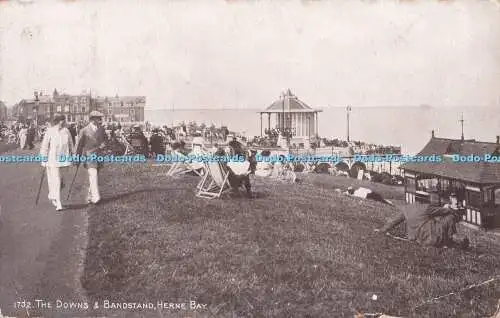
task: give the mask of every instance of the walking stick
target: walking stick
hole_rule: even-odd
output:
[[[76,178],[80,165],[78,164],[74,175],[68,192],[67,199],[68,200],[69,200],[71,193],[72,188],[76,179]]]
[[[35,205],[39,204],[38,203],[44,179],[45,175],[46,167],[45,165],[42,170],[42,174],[40,180],[40,182],[36,198]]]

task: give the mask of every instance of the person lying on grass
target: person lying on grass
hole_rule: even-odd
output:
[[[414,204],[405,206],[403,211],[401,212],[383,227],[374,231],[386,234],[402,222],[406,221],[407,236],[409,240],[413,240],[423,245],[429,245],[437,247],[444,247],[458,245],[463,248],[467,248],[470,242],[466,237],[462,237],[457,234],[456,225],[462,217],[464,209],[459,206],[456,196],[452,193],[449,198],[450,203],[444,206],[439,206],[439,196],[433,192],[431,195],[431,203],[426,207],[418,204]]]
[[[351,186],[350,186],[345,193],[345,194],[362,198],[366,199],[370,199],[387,204],[392,205],[394,204],[392,202],[388,200],[383,198],[380,194],[375,192],[370,189],[362,187],[355,189]]]

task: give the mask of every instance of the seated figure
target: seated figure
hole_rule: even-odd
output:
[[[136,125],[131,132],[127,138],[130,144],[133,148],[135,153],[141,154],[148,155],[149,151],[149,143],[147,139],[143,133],[140,127],[141,126]]]
[[[255,174],[256,176],[265,177],[269,177],[273,171],[273,166],[271,162],[265,160],[266,157],[267,159],[270,155],[270,151],[266,150],[263,150],[261,154],[262,160],[261,160],[256,163],[256,167]]]
[[[250,164],[248,160],[242,162],[223,162],[223,164],[229,172],[228,179],[229,183],[231,186],[233,193],[239,193],[239,187],[244,186],[247,193],[248,198],[253,198],[253,194],[251,190],[251,186],[249,174],[250,174]],[[217,156],[226,156],[226,152],[222,149],[220,149],[214,154]],[[235,155],[244,155],[244,153],[240,152]]]
[[[149,142],[152,154],[155,156],[159,154],[164,154],[166,150],[165,146],[165,142],[163,137],[160,132],[159,129],[153,129],[152,134],[150,138],[150,142]]]

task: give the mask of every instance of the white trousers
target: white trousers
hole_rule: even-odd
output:
[[[25,145],[26,145],[27,135],[21,135],[19,136],[20,144],[20,148],[23,149],[24,149]]]
[[[95,203],[101,199],[99,191],[98,182],[98,172],[97,168],[88,168],[89,182],[89,189],[88,193],[87,200],[92,202]]]
[[[62,168],[56,167],[46,167],[46,169],[48,185],[49,192],[48,197],[49,200],[55,200],[59,202],[61,202],[61,188],[62,180],[60,170]]]

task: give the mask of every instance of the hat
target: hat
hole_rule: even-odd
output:
[[[104,117],[104,113],[103,115],[101,112],[97,111],[94,111],[90,112],[89,116],[90,118],[95,117]]]
[[[57,113],[55,115],[54,113],[53,121],[54,123],[58,123],[62,121],[66,120],[66,118],[63,114]]]

